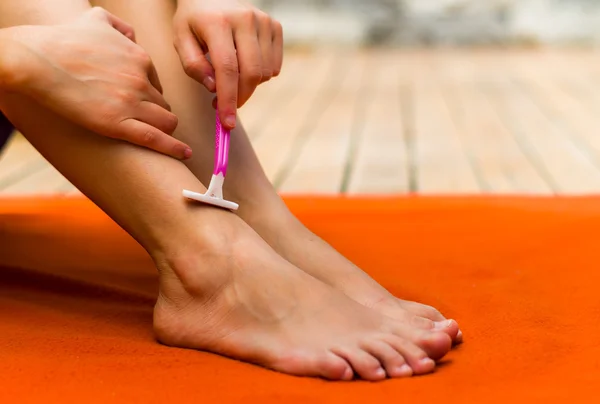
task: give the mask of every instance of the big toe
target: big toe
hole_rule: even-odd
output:
[[[463,334],[457,324],[450,327],[446,325],[449,320],[437,309],[431,306],[420,303],[400,299],[396,299],[396,301],[401,307],[414,315],[424,319],[430,320],[436,323],[437,327],[445,328],[443,331],[449,334],[452,339],[454,344],[459,344],[463,342]]]
[[[452,340],[450,336],[443,332],[424,332],[418,334],[413,338],[413,342],[424,350],[430,358],[436,361],[445,356],[452,348]]]
[[[451,339],[454,342],[458,343],[462,338],[462,333],[460,330],[458,323],[454,320],[450,320],[438,321],[433,323],[433,330],[443,332],[447,334]]]
[[[400,299],[395,299],[401,307],[415,315],[435,321],[443,321],[447,319],[442,314],[438,310],[431,306],[416,302],[409,301]]]
[[[399,299],[395,299],[387,302],[382,308],[382,313],[387,316],[408,324],[410,326],[427,330],[431,330],[442,331],[449,335],[454,344],[462,343],[462,333],[456,321],[447,319],[438,311],[433,307],[414,302],[406,301]]]
[[[431,331],[442,332],[448,335],[454,344],[458,344],[462,342],[462,332],[461,332],[457,322],[454,320],[433,321],[422,317],[417,316],[413,316],[408,320],[408,325],[417,328]]]
[[[407,339],[426,352],[428,357],[434,360],[439,360],[449,352],[452,347],[452,338],[447,333],[434,330],[425,330],[420,328],[412,327],[400,324],[393,324],[391,327],[394,334],[402,338]]]

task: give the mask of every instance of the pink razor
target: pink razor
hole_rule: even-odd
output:
[[[213,174],[207,191],[203,194],[187,190],[183,190],[183,196],[187,198],[231,210],[238,210],[239,204],[223,199],[223,193],[222,189],[227,169],[230,138],[230,131],[223,129],[217,110],[216,117],[215,150],[214,167]]]

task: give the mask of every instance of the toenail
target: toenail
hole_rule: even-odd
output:
[[[421,364],[425,366],[435,366],[435,362],[432,359],[428,358],[424,358],[420,360]]]
[[[409,366],[410,365],[404,364],[397,369],[397,374],[400,376],[408,376],[412,375],[413,371],[411,367]]]
[[[447,320],[443,321],[435,322],[434,329],[443,329],[447,328],[451,326],[453,322],[453,320]]]
[[[352,369],[348,367],[344,373],[342,380],[352,380],[354,376],[354,373]]]

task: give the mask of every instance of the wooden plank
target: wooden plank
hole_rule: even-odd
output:
[[[513,135],[506,127],[490,104],[489,100],[477,87],[479,83],[489,81],[490,77],[486,76],[485,63],[480,57],[476,60],[471,60],[467,57],[462,59],[465,63],[460,69],[470,74],[465,78],[446,85],[447,102],[452,112],[463,144],[468,145],[470,155],[482,180],[488,191],[496,193],[532,193],[545,194],[552,193],[552,189],[520,146]],[[501,62],[497,57],[488,63],[496,65]]]
[[[302,55],[291,54],[285,58],[283,67],[280,76],[260,85],[246,105],[239,110],[239,114],[245,128],[250,138],[255,137],[262,127],[262,123],[267,120],[281,108],[285,103],[290,101],[298,90],[297,82],[298,75],[302,73],[298,70],[302,65]]]
[[[346,69],[343,80],[336,89],[334,97],[322,112],[315,122],[315,127],[311,132],[305,134],[306,140],[295,164],[291,168],[280,188],[282,192],[293,193],[340,193],[346,159],[348,155],[351,135],[357,109],[357,103],[362,96],[361,92],[366,64],[366,57],[362,54],[356,54],[351,56],[351,61],[342,64]]]
[[[61,194],[69,192],[73,190],[74,186],[51,165],[47,162],[42,169],[26,177],[20,181],[4,189],[2,194],[19,194],[23,195],[32,194]]]
[[[409,189],[408,164],[408,152],[405,141],[403,114],[401,110],[401,88],[399,69],[403,62],[402,55],[387,52],[369,53],[370,60],[368,67],[368,74],[369,86],[373,90],[360,96],[369,98],[364,104],[364,125],[359,130],[359,136],[356,143],[356,158],[351,167],[349,183],[347,193],[352,194],[369,194],[406,193]]]
[[[328,51],[288,55],[287,66],[280,78],[261,87],[251,102],[240,113],[267,174],[286,192],[337,193],[345,184],[349,193],[387,193],[408,192],[411,186],[423,193],[547,193],[580,194],[600,191],[600,138],[597,134],[597,117],[600,113],[600,55],[592,52],[566,50],[526,51],[387,51],[340,55]],[[78,193],[26,140],[19,136],[13,138],[0,158],[0,193]],[[365,81],[347,79],[366,68]]]
[[[303,74],[299,75],[296,82],[298,87],[295,97],[282,107],[277,114],[270,115],[263,123],[257,135],[252,140],[255,150],[266,174],[271,181],[275,181],[278,174],[283,168],[286,162],[294,152],[294,146],[297,139],[305,135],[310,130],[312,121],[321,113],[322,98],[327,89],[335,62],[335,55],[329,53],[318,53],[312,56],[302,59],[302,68]]]
[[[547,173],[547,180],[557,194],[577,194],[593,192],[600,190],[600,172],[590,159],[578,148],[560,128],[556,126],[522,90],[512,82],[505,79],[491,83],[483,91],[494,94],[490,98],[495,108],[505,124],[518,141],[524,144],[524,148],[530,150],[540,167],[539,171]]]
[[[415,75],[413,87],[414,117],[414,148],[415,174],[417,187],[416,191],[426,194],[435,193],[480,193],[481,187],[470,163],[470,158],[464,148],[459,137],[458,130],[446,102],[442,96],[441,88],[435,75],[440,73],[435,71],[443,66],[425,54],[405,63],[415,63],[414,69]]]
[[[598,136],[598,124],[597,113],[593,113],[585,106],[585,102],[559,86],[555,81],[555,67],[549,66],[542,70],[534,68],[524,60],[516,60],[515,63],[518,67],[518,72],[516,83],[521,86],[544,113],[579,150],[596,168],[600,168],[600,136]]]
[[[6,188],[20,181],[24,178],[44,168],[47,163],[45,160],[29,142],[19,134],[17,134],[11,138],[0,156],[0,193]]]

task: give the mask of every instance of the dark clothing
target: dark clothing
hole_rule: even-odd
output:
[[[0,112],[0,152],[4,146],[10,137],[10,136],[14,130],[14,128],[12,125],[4,115]]]

